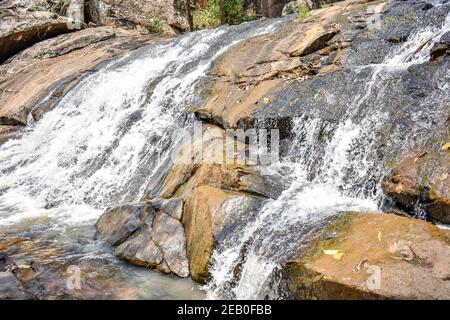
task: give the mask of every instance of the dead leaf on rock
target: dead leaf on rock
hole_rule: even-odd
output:
[[[333,254],[333,258],[337,260],[341,260],[344,254],[345,253],[340,252],[338,254],[337,252],[334,256]]]
[[[323,252],[327,255],[335,255],[339,253],[339,250],[323,250]]]
[[[442,150],[446,151],[449,150],[450,150],[450,142],[449,142],[445,144],[444,144],[441,149]]]

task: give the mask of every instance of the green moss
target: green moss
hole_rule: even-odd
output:
[[[159,34],[163,33],[164,29],[164,22],[158,17],[151,13],[148,13],[144,20],[144,26],[150,34]]]
[[[297,13],[300,20],[304,20],[311,16],[311,12],[310,8],[306,5],[302,5],[298,8],[298,12]]]

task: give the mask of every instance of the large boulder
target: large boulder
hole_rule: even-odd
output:
[[[0,5],[0,62],[4,61],[11,57],[22,50],[40,41],[66,33],[81,29],[86,26],[84,23],[84,0],[74,0],[66,1],[64,6],[61,1],[50,1],[38,0],[34,1],[16,0],[5,0]]]
[[[153,207],[150,203],[141,203],[137,204],[126,204],[109,209],[100,217],[96,224],[97,232],[95,238],[106,241],[115,247],[114,252],[116,256],[133,264],[149,268],[157,269],[163,273],[174,274],[181,277],[189,277],[189,265],[186,252],[186,238],[183,226],[179,220],[167,214],[160,211],[156,214]],[[164,204],[159,206],[158,210],[162,207],[167,207],[167,200]]]
[[[150,0],[124,0],[120,1],[114,0],[88,0],[89,15],[89,19],[99,25],[119,26],[123,28],[134,29],[138,29],[144,31],[174,34],[188,29],[188,25],[184,13],[184,2],[175,0],[166,0],[162,1]]]
[[[118,245],[125,241],[130,236],[144,225],[147,224],[151,226],[153,220],[154,212],[153,208],[151,206],[144,204],[126,204],[109,209],[100,217],[96,224],[96,233],[95,238],[104,240],[108,242],[112,245]]]
[[[153,223],[152,234],[152,239],[163,252],[165,265],[166,264],[171,272],[181,277],[189,277],[189,265],[186,252],[186,238],[183,226],[179,221],[168,215],[161,212],[156,215]]]
[[[147,36],[128,35],[107,27],[85,29],[77,32],[62,35],[42,41],[23,51],[10,60],[7,64],[0,65],[0,90],[2,94],[0,98],[0,124],[22,126],[27,124],[30,113],[35,120],[39,120],[46,110],[51,110],[56,103],[88,73],[95,71],[96,67],[108,60],[116,58],[147,43],[151,38]]]
[[[297,259],[293,259],[285,266],[286,288],[288,296],[295,299],[450,299],[450,284],[448,280],[450,275],[450,232],[423,221],[392,215],[369,213],[347,213],[332,221]]]
[[[210,275],[209,272],[210,262],[213,251],[216,246],[220,246],[221,241],[225,239],[227,235],[234,231],[235,229],[243,226],[254,217],[262,203],[264,198],[236,192],[224,190],[207,186],[201,186],[193,190],[185,205],[185,210],[183,218],[183,223],[185,227],[187,240],[187,253],[189,260],[191,277],[196,281],[200,282],[204,282],[208,280]]]
[[[447,150],[442,150],[438,152],[431,150],[420,153],[414,156],[402,159],[389,176],[384,181],[382,186],[384,191],[394,202],[396,206],[416,215],[421,211],[434,221],[449,224],[450,222],[450,152]]]

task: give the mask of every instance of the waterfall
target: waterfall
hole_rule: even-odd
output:
[[[173,40],[139,49],[123,59],[110,63],[98,72],[87,77],[64,97],[53,110],[49,112],[37,123],[30,122],[30,126],[23,130],[19,138],[0,145],[0,226],[16,223],[26,218],[45,216],[56,218],[62,225],[94,220],[107,206],[122,202],[139,200],[142,196],[147,181],[169,151],[178,131],[181,137],[184,129],[192,119],[187,116],[187,109],[198,95],[196,90],[199,82],[205,75],[213,61],[233,45],[244,39],[274,30],[284,20],[264,20],[257,22],[191,33]]]
[[[363,93],[355,97],[338,124],[332,124],[318,117],[304,116],[295,119],[293,128],[294,138],[288,143],[291,147],[286,158],[278,165],[278,170],[288,171],[293,181],[291,185],[278,199],[266,201],[255,220],[244,228],[231,235],[216,248],[212,258],[212,279],[205,287],[208,299],[249,299],[282,298],[283,294],[277,285],[276,271],[286,262],[300,252],[310,236],[330,217],[346,211],[373,212],[379,210],[382,196],[380,182],[386,169],[377,153],[376,143],[379,136],[385,134],[389,116],[382,104],[381,86],[383,81],[394,75],[406,72],[409,67],[429,61],[430,50],[443,34],[450,30],[450,14],[441,28],[426,28],[417,30],[405,42],[394,49],[381,63],[359,67],[351,72],[368,74]],[[442,89],[447,85],[442,79]],[[403,148],[407,150],[409,146],[404,144]],[[412,134],[418,136],[421,132],[417,132]]]

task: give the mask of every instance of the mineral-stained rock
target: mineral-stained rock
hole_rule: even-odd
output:
[[[214,247],[219,243],[226,238],[227,235],[237,228],[243,225],[253,217],[262,203],[264,198],[241,193],[223,190],[207,186],[201,186],[196,188],[188,199],[185,205],[185,210],[183,218],[187,240],[187,254],[189,259],[189,263],[191,276],[196,281],[203,282],[207,280],[209,276],[209,270],[210,260]]]
[[[163,253],[156,243],[152,239],[152,233],[151,229],[147,228],[143,228],[130,237],[124,242],[118,246],[115,250],[115,255],[138,266],[144,266],[150,268],[154,268],[158,266],[163,260]]]
[[[164,256],[164,260],[169,268],[171,272],[181,277],[189,277],[189,265],[186,254],[186,238],[182,224],[177,220],[170,216],[161,212],[159,212],[154,219],[152,231],[152,239],[162,251]]]
[[[450,284],[448,280],[450,275],[450,232],[423,221],[392,215],[369,213],[347,213],[331,222],[298,258],[290,262],[285,267],[288,297],[298,299],[450,299]],[[336,250],[339,255],[332,255]]]
[[[444,223],[450,223],[450,152],[447,150],[442,150],[438,152],[430,150],[401,160],[391,175],[386,178],[383,184],[383,189],[386,194],[393,199],[396,205],[411,212],[418,208],[425,211],[429,216],[433,220]]]
[[[25,289],[22,285],[20,281],[15,277],[13,273],[9,272],[0,272],[0,300],[28,300],[33,298]]]
[[[146,224],[151,226],[153,218],[154,212],[153,208],[149,205],[143,204],[126,204],[109,209],[100,217],[96,224],[97,233],[95,234],[96,239],[101,239],[106,241],[113,245],[118,245],[125,241],[129,236]]]

